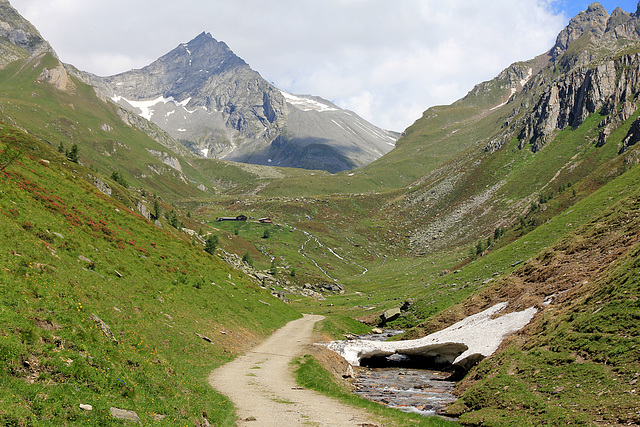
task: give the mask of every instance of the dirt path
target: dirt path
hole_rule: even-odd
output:
[[[230,398],[237,409],[238,425],[255,427],[270,426],[356,426],[369,422],[369,417],[364,411],[347,406],[313,391],[299,388],[295,382],[289,362],[296,356],[303,354],[305,347],[312,342],[313,325],[324,317],[305,314],[303,318],[290,322],[261,344],[237,359],[213,371],[209,378],[209,383],[216,389]]]

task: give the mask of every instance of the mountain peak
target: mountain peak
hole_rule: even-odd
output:
[[[597,2],[592,2],[588,7],[586,11],[588,13],[603,13],[601,12],[607,13],[606,9],[599,3]]]
[[[201,33],[189,42],[189,43],[197,41],[208,41],[212,40],[213,41],[217,41],[212,35],[211,33],[204,31]]]
[[[217,40],[209,33],[204,31],[198,35],[188,42],[181,45],[190,46],[198,46],[210,44],[215,45],[224,45],[226,48],[226,44]]]
[[[555,61],[569,51],[573,52],[570,58],[565,58],[565,65],[573,66],[583,64],[598,58],[598,48],[605,55],[630,41],[640,41],[640,2],[636,12],[632,14],[625,11],[618,7],[610,15],[600,3],[591,3],[586,10],[581,12],[571,19],[569,23],[560,33],[557,38],[556,43],[550,52],[551,59]],[[570,50],[570,45],[580,40],[580,44],[576,49]],[[579,58],[575,55],[579,51]]]
[[[223,42],[216,40],[209,32],[203,32],[187,43],[183,43],[167,54],[162,57],[156,62],[169,61],[176,61],[178,57],[182,59],[179,66],[184,67],[183,71],[189,73],[194,71],[199,73],[203,72],[214,73],[219,73],[220,71],[241,66],[247,66],[246,62],[239,57]]]

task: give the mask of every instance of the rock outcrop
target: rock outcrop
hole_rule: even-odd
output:
[[[620,105],[624,105],[617,121],[625,121],[635,110],[635,105],[626,101],[635,98],[640,88],[640,54],[622,56],[615,60],[611,60],[592,68],[582,67],[574,70],[549,84],[533,109],[532,114],[528,115],[519,136],[520,148],[530,143],[533,151],[538,151],[552,139],[555,131],[579,127],[589,115],[598,112],[609,114],[617,112]]]
[[[10,4],[8,0],[0,0],[0,70],[13,61],[30,57],[46,52],[52,53],[55,57],[55,52],[49,44],[32,25],[19,14]]]
[[[602,146],[613,129],[632,116],[637,107],[634,101],[640,90],[640,55],[630,48],[640,42],[640,12],[629,14],[618,7],[610,16],[599,3],[593,3],[587,10],[578,14],[558,36],[555,45],[546,55],[547,64],[535,72],[517,95],[511,97],[514,106],[512,114],[504,123],[501,130],[486,146],[485,151],[495,152],[515,137],[519,140],[519,148],[530,147],[532,151],[537,152],[554,139],[557,132],[569,128],[577,129],[591,114],[598,113],[608,116],[600,125],[600,133],[595,144]]]
[[[68,74],[64,66],[60,62],[56,67],[50,68],[45,68],[37,79],[37,81],[45,82],[49,84],[55,88],[61,91],[68,92],[75,90],[75,86]]]

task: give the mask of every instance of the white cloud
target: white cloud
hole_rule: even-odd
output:
[[[568,18],[550,11],[557,0],[401,0],[277,0],[270,2],[259,0],[184,0],[179,3],[166,0],[12,0],[13,6],[33,23],[58,52],[62,60],[94,73],[106,75],[142,67],[203,31],[209,32],[217,39],[223,41],[264,77],[289,92],[322,96],[356,112],[379,126],[401,131],[418,118],[431,105],[449,103],[461,97],[477,83],[491,78],[512,62],[529,59],[549,49]]]

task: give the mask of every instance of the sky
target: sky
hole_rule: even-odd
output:
[[[11,5],[35,26],[54,48],[62,61],[92,73],[105,76],[143,67],[204,31],[226,44],[264,78],[279,88],[297,94],[310,94],[320,96],[356,113],[378,126],[391,130],[402,131],[420,117],[431,106],[449,104],[462,97],[478,83],[491,79],[513,62],[530,59],[551,49],[559,33],[574,15],[587,8],[590,2],[572,0],[190,0],[10,0]],[[618,6],[627,12],[636,12],[637,0],[600,1],[610,14]]]

